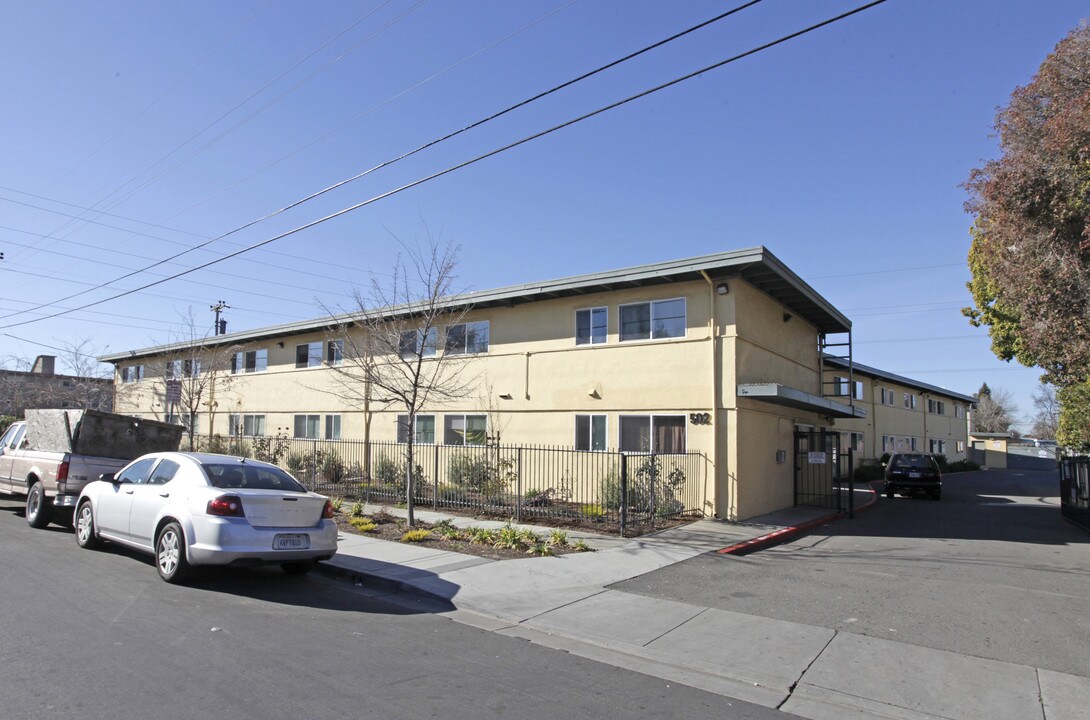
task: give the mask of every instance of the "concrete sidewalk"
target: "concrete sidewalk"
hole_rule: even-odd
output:
[[[500,561],[353,535],[341,535],[339,551],[325,568],[418,609],[428,603],[453,620],[631,670],[819,720],[847,720],[869,718],[1004,720],[1090,718],[1090,678],[1023,666],[757,616],[729,612],[609,590],[608,586],[701,554],[763,538],[747,549],[788,540],[810,527],[839,520],[824,509],[794,508],[744,523],[730,523],[709,519],[632,540],[570,531],[571,539],[582,539],[597,552]],[[450,518],[458,525],[503,525],[463,518]],[[430,523],[449,516],[418,512],[419,518]]]

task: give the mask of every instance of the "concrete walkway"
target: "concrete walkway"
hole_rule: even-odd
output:
[[[325,564],[325,569],[415,608],[434,606],[434,611],[459,622],[642,673],[819,720],[958,718],[968,720],[1090,720],[1090,678],[836,631],[830,629],[707,608],[610,590],[608,586],[701,554],[749,543],[747,550],[786,540],[815,525],[839,520],[823,509],[794,508],[740,524],[707,519],[633,540],[570,531],[570,539],[582,539],[597,552],[500,561],[353,535],[341,535],[338,554]],[[504,524],[451,517],[456,525],[497,526]],[[418,518],[431,523],[449,516],[418,511]]]

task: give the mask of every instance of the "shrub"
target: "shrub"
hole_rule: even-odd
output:
[[[223,454],[229,454],[231,450],[229,441],[219,434],[215,434],[205,439],[201,449],[203,452]]]
[[[343,480],[346,476],[347,466],[337,453],[331,450],[319,452],[320,460],[319,470],[321,474],[327,482],[337,483]]]
[[[436,523],[432,528],[432,532],[448,540],[461,540],[463,536],[461,531],[453,525],[453,521],[449,519],[445,519]]]
[[[287,452],[290,446],[290,439],[285,435],[279,434],[275,436],[255,437],[252,440],[252,457],[255,459],[275,464],[279,464],[280,460]]]
[[[364,514],[364,510],[362,502],[356,500],[351,508],[350,515],[355,518],[362,517]]]
[[[287,453],[284,459],[285,469],[292,475],[299,479],[303,479],[308,473],[310,462],[310,457],[308,453],[301,451],[293,451]]]
[[[453,484],[447,483],[440,483],[437,489],[437,497],[440,501],[453,502],[461,501],[465,499],[465,494],[463,490]]]
[[[936,461],[938,465],[941,472],[948,472],[949,464],[945,455],[943,454],[936,454],[932,456]]]
[[[458,487],[475,492],[490,500],[501,500],[505,498],[509,485],[517,479],[514,460],[503,458],[491,460],[485,452],[467,452],[453,455],[448,464],[448,479]]]
[[[547,543],[543,542],[539,542],[531,545],[527,550],[527,554],[541,556],[551,556],[555,554],[553,547]]]
[[[600,505],[592,504],[583,506],[582,511],[583,516],[593,521],[601,521],[607,514],[606,509]]]
[[[361,532],[374,532],[378,525],[371,519],[364,517],[354,517],[349,520],[350,524]]]
[[[653,504],[657,515],[672,515],[684,509],[684,504],[676,499],[676,491],[684,485],[686,478],[682,468],[676,467],[664,475],[661,465],[661,458],[657,456],[648,456],[640,462],[631,464],[629,474],[627,493],[628,512],[650,512]],[[622,504],[621,479],[615,472],[611,472],[602,481],[600,487],[600,502],[606,509],[619,510]]]
[[[554,546],[564,547],[569,544],[568,535],[564,530],[558,529],[553,529],[547,542],[547,543]]]
[[[466,533],[469,538],[471,543],[478,544],[493,544],[496,538],[496,534],[494,530],[474,526],[466,529]]]
[[[382,485],[396,488],[396,494],[405,494],[405,488],[407,463],[403,460],[399,460],[386,454],[378,458],[374,463],[374,471],[372,477]],[[427,482],[422,465],[416,464],[413,475],[414,487],[418,490]]]
[[[426,529],[414,529],[405,532],[401,538],[401,542],[412,543],[422,542],[429,537],[430,531]]]
[[[593,550],[590,546],[589,547],[583,539],[579,539],[572,545],[572,549],[578,552],[592,552]]]

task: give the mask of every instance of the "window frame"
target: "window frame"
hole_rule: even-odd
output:
[[[331,367],[340,366],[344,363],[344,339],[327,340],[326,347],[325,363]]]
[[[576,451],[603,452],[608,449],[608,416],[600,413],[576,413],[575,418],[575,447]],[[586,422],[585,437],[580,437],[585,433],[580,427],[580,423],[584,418]],[[600,423],[600,429],[596,432],[596,423]]]
[[[399,340],[398,354],[401,359],[410,359],[414,357],[428,358],[435,357],[438,352],[438,332],[436,327],[430,327],[426,329],[413,329],[402,331]]]
[[[238,436],[247,437],[264,437],[266,426],[266,415],[263,413],[230,413],[228,416],[229,428],[229,436],[234,437]],[[240,427],[242,431],[240,435],[237,431]],[[250,428],[247,432],[247,424]],[[260,428],[260,432],[256,431]]]
[[[257,348],[252,350],[244,350],[236,352],[232,357],[231,364],[231,375],[244,374],[250,374],[267,371],[268,365],[268,348]],[[253,355],[253,367],[251,370],[249,361],[249,355]]]
[[[143,380],[145,376],[144,365],[142,364],[124,366],[121,370],[121,380],[122,384],[126,384],[136,382]]]
[[[435,439],[435,415],[430,413],[419,413],[414,418],[415,427],[413,433],[413,445],[425,445],[432,446],[436,444]],[[409,435],[407,426],[408,414],[397,415],[397,442],[400,444],[407,444]],[[422,420],[431,420],[430,440],[422,439],[422,433],[426,437],[427,435],[421,425]]]
[[[644,342],[683,339],[687,338],[687,300],[685,296],[618,304],[618,310],[619,319],[618,334],[619,342]],[[656,333],[656,307],[675,302],[680,302],[682,307],[681,322],[681,335],[660,335]],[[648,313],[646,338],[641,331],[636,337],[626,337],[624,311],[631,308],[641,307],[648,306]]]
[[[631,454],[687,454],[687,416],[683,414],[630,414],[618,415],[618,448],[620,452]],[[656,421],[667,419],[674,421],[680,419],[682,449],[673,451],[663,450],[655,448],[657,439],[656,426]],[[624,436],[625,421],[648,419],[649,440],[650,450],[633,450],[625,449]]]
[[[324,341],[319,340],[306,343],[300,343],[295,345],[295,369],[305,369],[322,366],[324,359]],[[300,351],[305,349],[305,355]],[[299,360],[302,355],[304,360]]]
[[[490,346],[490,321],[486,320],[463,322],[447,326],[445,330],[444,346],[444,354],[455,355],[478,355],[488,353]],[[460,334],[460,339],[456,346],[452,341],[452,337],[458,338]],[[472,350],[470,344],[472,338],[476,341]],[[483,350],[480,340],[483,328]]]
[[[321,439],[322,429],[322,415],[314,413],[299,413],[293,415],[293,439],[300,439],[315,440]],[[303,418],[303,430],[304,434],[300,435],[298,432],[300,418]],[[312,418],[314,425],[314,434],[310,435]]]
[[[608,306],[594,306],[596,307],[580,308],[575,310],[575,345],[578,346],[607,344],[608,338]],[[581,314],[586,314],[587,335],[585,339],[581,339],[580,332],[580,318]],[[595,317],[600,311],[602,315],[602,321],[600,326],[595,323]],[[595,331],[597,327],[601,328],[600,338]]]
[[[488,432],[487,415],[482,413],[452,413],[443,415],[443,444],[448,446],[465,447],[480,447],[487,444]],[[469,428],[470,418],[475,420],[484,419],[484,429],[479,442],[469,442],[471,432],[479,432]],[[450,442],[449,438],[456,436],[458,431],[452,427],[448,427],[448,422],[461,418],[462,426],[461,436],[464,442]]]
[[[323,439],[330,440],[338,440],[342,439],[342,415],[338,413],[332,414],[325,414],[323,418]]]

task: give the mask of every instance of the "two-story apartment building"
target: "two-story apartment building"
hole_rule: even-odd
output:
[[[444,300],[447,307],[465,310],[465,319],[429,340],[436,354],[470,356],[464,370],[473,378],[473,389],[457,400],[423,409],[412,432],[419,443],[466,444],[502,434],[503,443],[560,445],[590,451],[612,448],[630,452],[701,452],[708,458],[707,503],[718,517],[741,520],[793,504],[793,439],[797,428],[831,428],[838,418],[862,416],[862,411],[839,398],[823,397],[821,338],[850,332],[850,321],[765,248],[756,248],[473,293]],[[282,428],[295,437],[361,438],[366,417],[362,406],[338,390],[336,367],[345,361],[345,346],[330,329],[353,321],[350,315],[241,331],[200,340],[202,352],[221,353],[221,359],[179,360],[187,344],[152,347],[102,357],[117,366],[117,410],[165,420],[177,412],[178,378],[215,374],[194,421],[201,433],[270,435]],[[398,407],[371,408],[370,439],[399,441]],[[390,318],[405,309],[391,308]]]
[[[851,398],[852,403],[866,410],[866,417],[839,420],[836,427],[841,431],[841,447],[854,449],[856,460],[876,460],[884,454],[902,451],[915,451],[944,455],[951,461],[967,459],[968,442],[968,414],[976,398],[871,367],[839,358],[826,356],[824,360],[827,393],[842,398]]]

